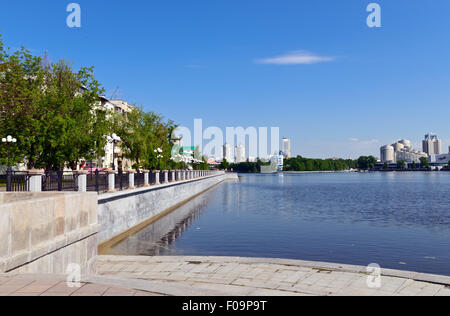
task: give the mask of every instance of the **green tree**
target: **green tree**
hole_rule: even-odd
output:
[[[0,39],[0,103],[0,130],[7,135],[13,135],[18,141],[12,154],[14,162],[26,162],[29,168],[39,168],[56,169],[61,168],[65,165],[75,166],[80,159],[89,157],[94,152],[100,155],[104,147],[106,131],[108,127],[106,120],[107,114],[94,108],[102,91],[99,84],[94,77],[92,68],[82,68],[75,72],[67,62],[62,61],[52,64],[42,65],[40,57],[32,56],[29,51],[23,48],[12,54],[7,51]],[[0,158],[4,160],[5,154],[2,147]]]
[[[420,164],[422,168],[427,168],[429,167],[429,163],[428,158],[424,157],[421,157],[420,160]]]
[[[130,112],[125,115],[119,114],[115,114],[114,119],[114,131],[122,138],[121,146],[124,156],[133,161],[136,169],[144,168],[149,169],[176,169],[184,164],[178,163],[171,160],[172,150],[173,145],[171,140],[173,131],[176,127],[172,121],[165,122],[161,116],[153,112],[145,112],[140,108],[136,107]],[[161,148],[162,153],[154,151]],[[164,158],[157,158],[161,156]]]
[[[93,68],[82,68],[77,72],[73,71],[70,65],[64,61],[60,61],[44,69],[44,83],[37,111],[41,115],[34,123],[41,126],[35,146],[43,149],[36,159],[36,165],[48,169],[56,169],[63,168],[65,164],[75,168],[80,159],[87,158],[94,152],[98,155],[102,155],[105,144],[109,126],[107,119],[108,114],[104,109],[97,107],[99,100],[99,94],[103,92],[93,75]]]
[[[405,169],[406,165],[405,161],[401,160],[400,159],[397,163],[399,169]]]
[[[227,159],[224,158],[221,163],[220,168],[223,170],[228,170],[230,166],[230,165],[227,160]]]

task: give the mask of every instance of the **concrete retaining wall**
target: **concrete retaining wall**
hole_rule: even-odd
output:
[[[99,228],[97,217],[97,193],[0,193],[0,272],[35,273],[66,273],[67,267],[72,264],[78,265],[82,273],[91,272],[92,264],[97,252],[97,235]]]
[[[98,217],[101,228],[99,239],[100,243],[111,242],[115,239],[121,240],[120,235],[149,220],[157,216],[162,214],[223,181],[230,179],[238,179],[236,174],[223,174],[202,178],[146,188],[103,195],[99,197]]]

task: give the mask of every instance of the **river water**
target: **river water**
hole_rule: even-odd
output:
[[[450,275],[450,173],[435,173],[408,172],[404,173],[369,173],[363,174],[351,173],[276,175],[240,175],[240,182],[225,182],[184,205],[171,214],[110,249],[108,253],[123,255],[178,255],[262,257],[295,259],[364,265],[377,262],[381,267],[439,274]]]

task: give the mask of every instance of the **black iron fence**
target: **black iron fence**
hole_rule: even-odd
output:
[[[101,172],[98,170],[94,171],[96,172],[90,172],[87,176],[87,181],[86,188],[88,192],[104,192],[108,191],[109,187],[108,176],[108,172]]]
[[[78,182],[79,174],[75,171],[54,171],[46,172],[42,177],[42,192],[57,191],[61,191],[74,192],[85,189],[78,187]],[[30,191],[30,174],[27,172],[14,172],[12,171],[5,174],[0,174],[0,191],[17,192]],[[86,191],[91,192],[96,192],[101,193],[106,192],[110,189],[109,176],[108,171],[101,171],[97,170],[86,175]],[[166,172],[155,173],[151,171],[149,174],[141,173],[134,174],[134,187],[141,187],[145,185],[145,178],[147,175],[150,186],[156,184],[156,175],[159,175],[159,182],[164,183]],[[119,190],[129,189],[130,183],[129,179],[130,174],[121,170],[114,175],[114,189]],[[168,172],[168,180],[172,182],[180,180],[180,173]],[[203,175],[205,176],[211,173]]]
[[[122,170],[118,170],[120,171],[115,175],[115,189],[119,190],[123,190],[128,188],[129,186],[129,175],[128,173],[124,173]]]
[[[58,192],[65,191],[78,191],[78,174],[75,172],[55,171],[51,171],[45,173],[42,177],[42,192],[60,191]]]
[[[135,176],[134,182],[136,187],[140,187],[145,185],[145,174],[143,173],[137,173],[133,176]]]
[[[29,174],[26,172],[7,171],[7,173],[5,174],[1,174],[0,177],[0,185],[6,189],[3,189],[9,192],[24,192],[29,190]]]

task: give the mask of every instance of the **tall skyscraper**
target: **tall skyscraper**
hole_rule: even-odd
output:
[[[227,162],[232,163],[234,163],[234,158],[232,146],[227,143],[223,145],[223,158],[227,160]]]
[[[282,149],[283,155],[287,158],[291,158],[291,140],[287,138],[283,138],[282,145]]]
[[[423,152],[427,153],[429,155],[438,155],[442,154],[442,141],[438,139],[437,135],[432,133],[428,133],[430,134],[425,135],[425,139],[423,141]]]
[[[236,163],[246,162],[246,150],[244,145],[240,144],[235,149]]]

